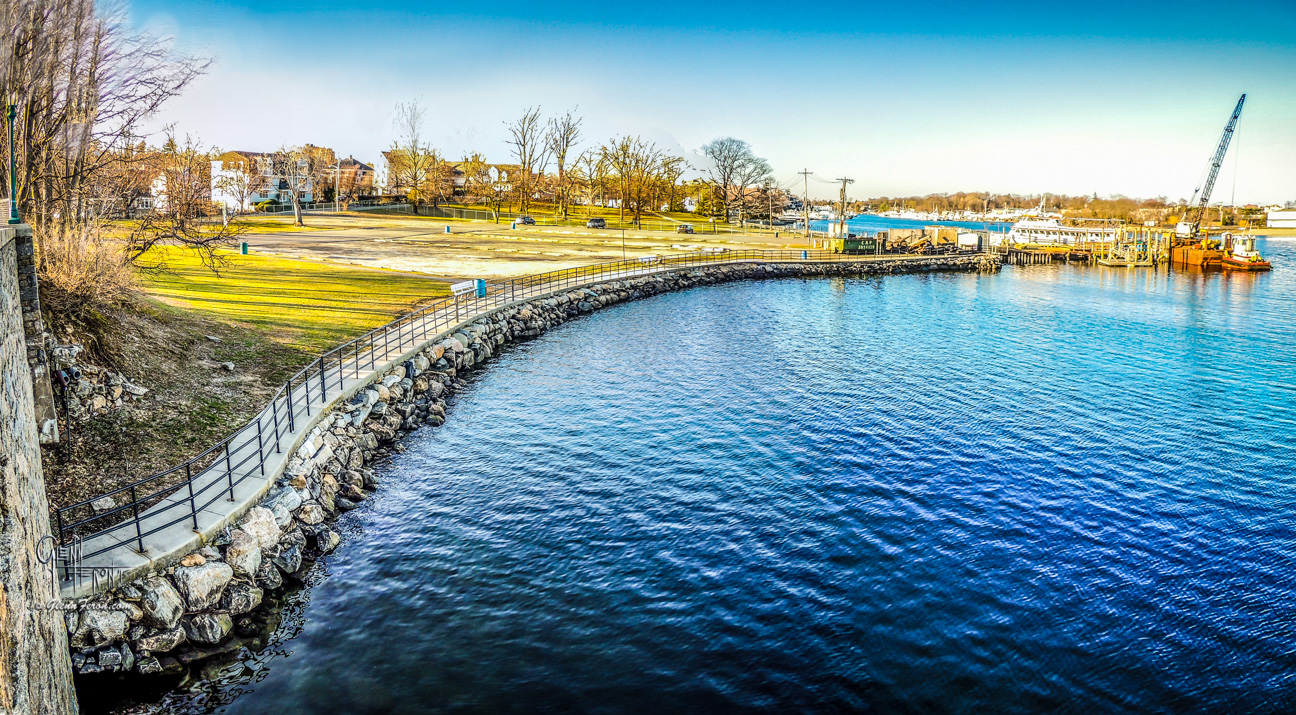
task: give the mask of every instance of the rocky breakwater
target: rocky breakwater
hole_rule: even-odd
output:
[[[65,616],[75,668],[79,674],[134,671],[145,675],[183,670],[187,664],[256,644],[266,618],[260,613],[270,594],[301,578],[305,569],[338,546],[342,537],[329,524],[339,514],[358,507],[379,484],[375,472],[366,465],[401,448],[400,437],[413,430],[445,422],[447,397],[462,386],[461,375],[492,357],[507,343],[537,337],[547,329],[607,306],[660,293],[734,280],[807,276],[851,276],[939,270],[997,270],[997,257],[950,256],[916,260],[872,260],[860,263],[719,265],[605,282],[503,307],[464,324],[404,362],[375,377],[372,383],[324,416],[303,441],[266,497],[231,528],[166,570],[74,604]]]

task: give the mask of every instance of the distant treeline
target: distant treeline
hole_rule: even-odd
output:
[[[1132,198],[1120,195],[1104,198],[1094,195],[1075,196],[1055,194],[994,194],[987,192],[960,192],[951,194],[932,194],[920,196],[870,198],[861,202],[873,210],[878,211],[906,209],[927,212],[964,211],[979,212],[998,209],[1020,209],[1037,207],[1043,202],[1046,209],[1076,215],[1099,218],[1134,218],[1136,213],[1171,209],[1181,205],[1181,201],[1171,202],[1164,196],[1148,199]]]

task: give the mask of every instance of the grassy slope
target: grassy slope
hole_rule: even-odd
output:
[[[283,343],[317,353],[325,351],[414,308],[420,302],[449,294],[445,284],[415,275],[260,255],[222,254],[226,264],[215,274],[193,258],[173,249],[166,259],[167,270],[147,277],[146,290],[153,297],[170,306],[260,331]]]
[[[144,295],[133,308],[114,314],[114,367],[151,391],[142,401],[105,417],[74,425],[71,441],[45,452],[46,478],[51,501],[60,506],[80,501],[178,463],[227,436],[261,409],[284,380],[320,353],[384,323],[421,303],[447,293],[446,284],[413,275],[264,256],[226,255],[227,263],[218,276],[205,268],[191,255],[173,249],[167,256],[168,272],[144,277]],[[236,365],[232,373],[218,367],[225,361]]]

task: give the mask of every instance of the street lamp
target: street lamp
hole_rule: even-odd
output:
[[[8,106],[7,111],[9,147],[9,174],[10,214],[8,220],[9,225],[22,223],[18,213],[17,202],[16,179],[16,165],[14,129],[17,114],[16,104],[11,102]]]

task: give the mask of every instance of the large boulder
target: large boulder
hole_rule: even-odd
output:
[[[138,585],[141,596],[139,605],[143,613],[142,620],[145,624],[166,630],[175,628],[184,612],[184,600],[168,579],[155,576],[147,579]]]
[[[258,540],[241,529],[236,529],[230,533],[230,543],[227,547],[224,555],[225,561],[233,570],[234,575],[242,577],[250,577],[256,573],[260,566],[262,558],[262,551]]]
[[[356,470],[350,470],[345,472],[344,472],[340,481],[342,485],[352,485],[363,489],[364,483],[362,474]]]
[[[136,650],[151,652],[169,652],[186,641],[185,629],[177,625],[170,629],[152,629],[142,636],[134,640]]]
[[[294,511],[300,506],[302,501],[299,493],[290,487],[281,487],[268,494],[260,506],[272,509],[277,505],[281,505],[290,512]]]
[[[275,522],[273,512],[263,506],[257,506],[250,509],[240,525],[242,530],[257,540],[259,546],[263,549],[267,549],[277,545],[281,534],[279,526]]]
[[[225,587],[235,574],[229,564],[218,562],[209,562],[199,566],[176,568],[173,578],[180,592],[184,597],[190,611],[201,611],[215,606],[219,601]]]
[[[120,610],[99,605],[88,608],[82,612],[81,619],[84,628],[88,630],[91,642],[95,645],[100,646],[121,640],[129,627],[129,620],[127,614]]]
[[[205,613],[195,615],[186,619],[185,624],[186,635],[191,642],[214,645],[220,642],[233,628],[233,624],[231,616],[225,613]]]
[[[277,555],[272,558],[272,563],[281,571],[285,574],[293,574],[301,568],[302,560],[302,546],[295,544],[281,549]]]
[[[252,611],[260,605],[264,594],[263,590],[250,583],[242,581],[234,581],[227,589],[222,601],[222,607],[232,615],[240,615]]]
[[[320,552],[326,554],[331,552],[340,544],[341,538],[337,532],[332,530],[325,530],[325,532],[317,536],[317,547]]]
[[[351,425],[355,427],[360,427],[369,416],[372,410],[372,405],[362,405],[355,410],[351,416]]]
[[[267,559],[263,563],[256,575],[256,582],[265,589],[272,590],[277,589],[282,586],[283,582],[282,576],[277,567]]]

